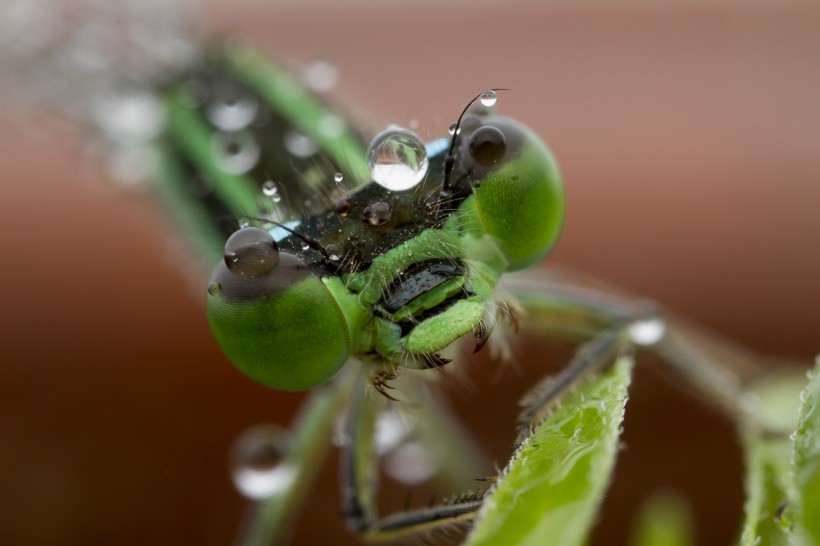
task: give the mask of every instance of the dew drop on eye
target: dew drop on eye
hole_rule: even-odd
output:
[[[279,262],[279,251],[270,233],[262,229],[253,227],[248,227],[236,231],[228,240],[225,245],[224,261],[227,267],[234,275],[246,278],[256,278],[261,277],[271,272]]]

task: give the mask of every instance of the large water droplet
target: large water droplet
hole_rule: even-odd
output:
[[[302,72],[302,79],[304,84],[311,90],[318,93],[326,92],[335,87],[338,81],[338,72],[335,66],[328,62],[319,60],[311,63],[304,68]]]
[[[256,166],[260,156],[260,148],[256,141],[250,133],[246,132],[233,133],[227,132],[219,132],[212,135],[212,149],[218,166],[225,172],[231,174],[244,174]]]
[[[372,226],[380,226],[389,222],[392,217],[392,209],[389,204],[382,202],[376,202],[366,207],[364,211],[365,218]]]
[[[629,332],[632,342],[638,345],[647,346],[654,345],[662,339],[666,330],[666,325],[662,318],[651,313],[650,315],[633,321],[629,328]]]
[[[287,150],[296,157],[305,158],[309,157],[315,154],[319,148],[317,143],[312,138],[294,130],[290,130],[284,134],[284,144]]]
[[[215,91],[213,96],[208,102],[206,109],[206,117],[218,128],[225,131],[237,131],[246,127],[252,123],[256,117],[258,110],[258,102],[256,98],[235,88],[224,86]]]
[[[247,278],[255,278],[263,276],[271,272],[279,262],[279,253],[273,238],[270,233],[260,228],[248,227],[236,231],[227,241],[225,245],[224,259],[227,267],[235,275]]]
[[[497,100],[497,93],[493,90],[487,90],[480,95],[480,101],[483,106],[488,107],[494,106]]]
[[[295,468],[285,460],[289,447],[289,439],[287,431],[275,425],[256,425],[243,432],[236,440],[231,450],[231,471],[234,485],[243,496],[255,500],[262,500],[283,492],[291,485],[295,476]]]
[[[420,183],[426,176],[429,164],[424,144],[416,134],[406,129],[393,127],[377,135],[371,143],[367,157],[372,179],[379,184],[388,189],[396,191],[403,191],[414,187]]]

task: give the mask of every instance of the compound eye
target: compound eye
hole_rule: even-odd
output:
[[[507,143],[506,138],[503,132],[494,126],[486,126],[478,129],[471,135],[469,143],[469,149],[471,157],[478,163],[485,166],[492,166],[503,158],[507,149]]]
[[[224,260],[227,267],[231,273],[240,277],[252,279],[262,277],[273,271],[279,262],[279,249],[270,233],[260,228],[251,227],[235,231],[225,244]]]
[[[233,234],[226,243],[224,261],[218,264],[208,289],[207,312],[213,335],[227,357],[240,371],[261,384],[280,390],[305,390],[319,385],[332,378],[345,362],[350,352],[351,339],[346,319],[333,295],[321,278],[312,272],[299,255],[279,250],[271,234],[259,228],[244,228]]]

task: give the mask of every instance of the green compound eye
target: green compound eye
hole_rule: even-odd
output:
[[[559,171],[553,156],[541,140],[526,127],[510,119],[497,116],[470,116],[465,116],[463,126],[472,132],[469,137],[462,140],[460,156],[463,170],[471,181],[476,208],[485,231],[497,238],[502,251],[508,259],[508,271],[523,269],[540,261],[557,241],[562,226],[564,213],[564,194]]]
[[[313,388],[333,377],[346,361],[351,349],[350,334],[343,314],[331,293],[319,277],[312,272],[298,256],[287,252],[280,252],[270,233],[258,228],[244,228],[233,234],[225,244],[225,261],[216,267],[208,289],[207,312],[209,323],[216,339],[225,354],[237,368],[253,380],[272,388],[283,390],[304,390]]]

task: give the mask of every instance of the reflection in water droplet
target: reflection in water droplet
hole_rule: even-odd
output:
[[[489,107],[494,106],[497,100],[497,96],[495,91],[491,90],[488,90],[480,95],[480,101],[484,106]]]
[[[302,251],[306,251],[310,249],[310,245],[307,242],[303,242],[300,247]]]
[[[392,209],[389,204],[382,202],[376,202],[365,208],[364,213],[366,219],[372,226],[379,226],[388,223],[392,217]]]
[[[414,187],[420,183],[426,175],[429,166],[425,146],[416,134],[406,129],[395,127],[382,132],[375,137],[370,146],[367,159],[372,179],[379,184],[388,189],[395,191],[403,191]]]
[[[231,450],[231,471],[234,485],[241,494],[249,499],[262,500],[283,492],[292,484],[295,477],[295,468],[284,460],[289,448],[289,438],[287,430],[274,425],[256,425],[243,432],[236,440]]]
[[[244,174],[256,166],[260,156],[260,149],[256,141],[250,133],[246,132],[233,133],[227,132],[216,132],[212,138],[212,149],[217,163],[221,170],[230,174]]]
[[[208,292],[209,294],[214,296],[218,294],[221,290],[221,286],[219,283],[213,282],[215,283],[211,283],[208,287]]]
[[[309,157],[315,154],[319,148],[317,143],[311,138],[297,131],[292,130],[285,132],[284,139],[284,144],[287,150],[296,157],[305,158]]]
[[[206,109],[206,117],[218,128],[225,131],[237,131],[246,127],[254,121],[258,111],[258,101],[252,96],[233,89],[220,89],[208,103]]]
[[[341,173],[337,172],[334,176],[334,181],[337,183],[339,183],[343,181],[344,179],[344,175]]]
[[[461,129],[455,121],[448,126],[448,133],[451,135],[455,134],[458,127],[458,133],[460,134],[461,133]]]
[[[247,227],[234,232],[225,244],[224,257],[225,264],[234,275],[246,278],[258,278],[271,272],[279,262],[279,251],[271,234],[263,229],[252,227]]]
[[[328,62],[319,60],[311,63],[304,68],[302,72],[302,80],[306,87],[315,92],[320,93],[328,91],[337,85],[338,79],[338,72],[335,66]]]
[[[666,330],[666,325],[662,318],[656,315],[649,315],[633,322],[629,328],[629,332],[632,342],[638,345],[645,346],[654,345],[662,339]]]

